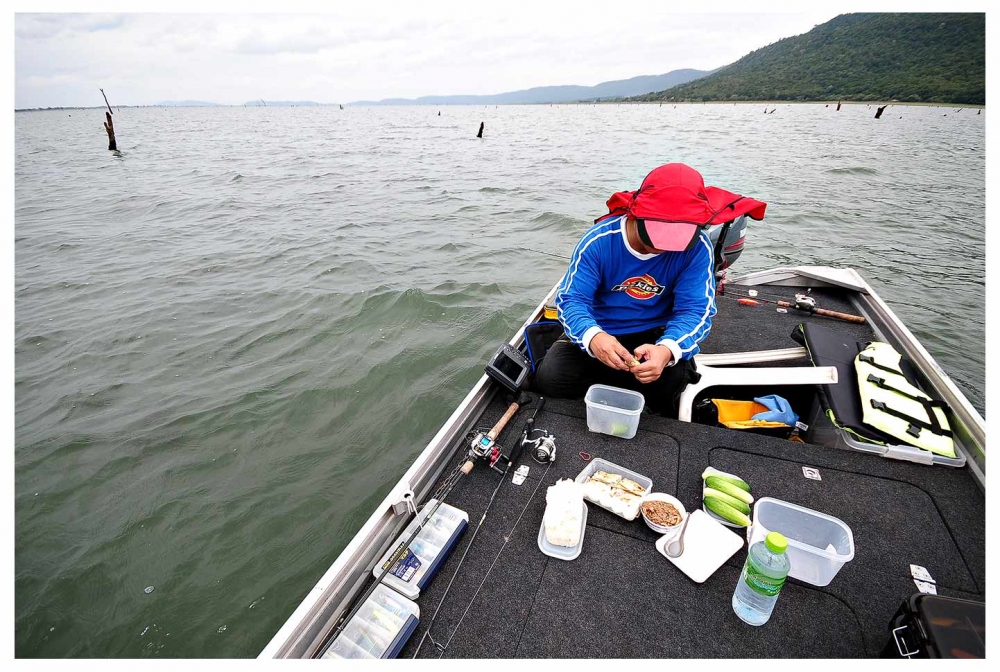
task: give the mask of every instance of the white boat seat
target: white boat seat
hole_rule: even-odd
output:
[[[801,346],[789,348],[761,351],[757,351],[707,354],[701,353],[695,356],[695,361],[699,367],[704,365],[715,366],[768,362],[799,359],[807,356],[807,349]]]
[[[837,384],[838,380],[837,368],[832,366],[820,367],[809,366],[801,367],[765,367],[727,368],[707,365],[696,359],[698,363],[697,370],[702,376],[698,383],[688,385],[681,394],[679,404],[678,419],[685,422],[691,422],[692,408],[695,399],[702,390],[715,386],[810,385]]]

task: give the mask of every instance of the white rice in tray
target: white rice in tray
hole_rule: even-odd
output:
[[[547,504],[544,516],[544,520],[546,539],[550,544],[566,547],[574,547],[580,543],[581,521],[583,510],[583,486],[569,479],[563,479],[547,489],[546,500]]]

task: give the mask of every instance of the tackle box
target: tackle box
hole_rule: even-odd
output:
[[[381,581],[412,600],[419,596],[421,589],[431,581],[453,549],[458,539],[468,526],[469,514],[443,502],[405,551],[401,547],[437,502],[432,498],[393,543],[372,570],[377,579],[391,561],[393,566]]]
[[[364,659],[395,658],[418,625],[420,611],[416,603],[400,595],[383,584],[379,584],[358,611],[345,626],[340,635],[328,645],[320,657],[326,659]]]
[[[984,603],[962,599],[918,593],[914,595],[902,604],[889,625],[890,635],[881,654],[881,658],[939,658],[968,659],[985,658],[986,612]]]

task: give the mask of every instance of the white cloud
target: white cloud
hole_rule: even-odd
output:
[[[195,99],[235,105],[261,97],[272,99],[309,99],[328,103],[422,95],[485,94],[545,85],[594,83],[685,68],[711,69],[732,62],[750,51],[787,36],[802,33],[836,15],[833,11],[804,14],[670,14],[661,3],[643,3],[627,9],[580,3],[572,8],[549,5],[479,7],[473,3],[445,6],[414,3],[385,8],[379,3],[345,5],[322,15],[205,14],[15,14],[15,107],[101,105],[97,88],[104,87],[116,104],[151,104],[165,100]]]

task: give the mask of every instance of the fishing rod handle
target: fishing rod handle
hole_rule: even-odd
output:
[[[849,314],[823,309],[817,309],[813,313],[820,315],[854,323],[863,324],[866,322],[866,317]]]
[[[474,466],[474,462],[471,460],[467,460],[461,468],[461,474],[467,475],[471,472]]]
[[[497,437],[509,421],[510,421],[520,408],[519,404],[516,402],[511,404],[505,413],[486,436],[491,441],[495,441]]]
[[[545,396],[539,396],[537,406],[531,417],[532,425],[534,420],[543,409],[545,404]]]

